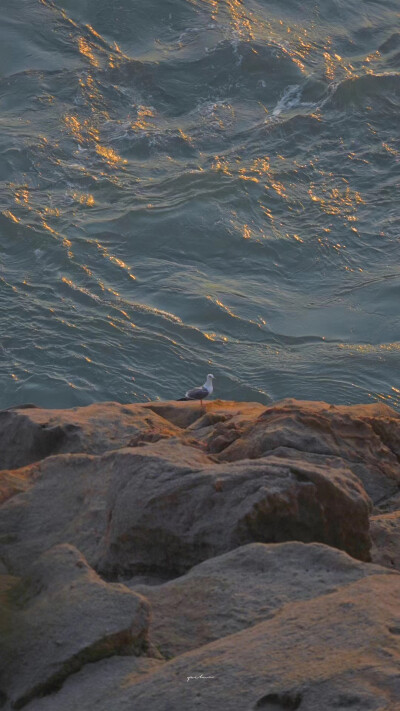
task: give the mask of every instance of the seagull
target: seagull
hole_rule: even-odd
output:
[[[212,382],[214,378],[213,374],[208,374],[206,381],[203,386],[194,388],[187,391],[184,397],[179,399],[178,401],[200,400],[202,407],[203,403],[202,401],[212,394],[213,390],[213,386]]]

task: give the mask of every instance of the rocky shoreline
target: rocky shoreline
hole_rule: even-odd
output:
[[[400,681],[400,415],[385,405],[339,406],[288,399],[270,406],[216,400],[201,408],[198,403],[157,402],[131,405],[104,403],[68,410],[46,410],[28,405],[0,412],[0,708],[34,711],[126,711],[214,710],[235,711],[298,709],[305,711],[399,709]]]

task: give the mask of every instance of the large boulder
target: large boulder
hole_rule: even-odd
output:
[[[268,455],[299,458],[299,451],[304,460],[332,467],[335,461],[348,468],[359,478],[374,503],[399,491],[400,481],[399,446],[400,438],[400,415],[385,405],[335,406],[324,403],[298,401],[288,399],[270,406],[245,428],[237,432],[238,436],[229,441],[230,422],[218,424],[219,461],[236,461],[246,458],[259,458]],[[210,443],[211,449],[216,450],[214,431]],[[227,440],[223,442],[225,429]]]
[[[0,469],[16,469],[58,453],[76,452],[97,454],[129,445],[133,439],[135,445],[141,441],[156,441],[162,438],[176,436],[179,430],[168,421],[161,418],[152,409],[139,405],[122,405],[113,401],[84,407],[62,410],[50,410],[28,406],[0,411]]]
[[[149,605],[144,598],[120,584],[107,584],[90,568],[82,555],[70,545],[60,545],[46,552],[26,572],[26,576],[8,590],[7,605],[3,606],[0,618],[1,627],[0,644],[2,662],[0,689],[4,696],[10,699],[15,708],[22,708],[32,697],[57,690],[66,678],[87,663],[116,654],[139,654],[147,651],[147,638],[149,619]]]
[[[288,542],[279,544],[269,544],[255,543],[243,546],[223,555],[212,558],[194,567],[185,575],[160,585],[141,584],[134,579],[127,582],[128,586],[143,595],[150,602],[152,611],[149,632],[149,640],[166,658],[170,658],[259,623],[270,618],[283,606],[293,602],[310,599],[335,592],[357,580],[370,576],[394,574],[380,566],[361,563],[342,552],[321,544],[313,543]]]
[[[288,540],[317,541],[345,550],[355,557],[368,561],[370,544],[368,521],[370,502],[359,480],[350,470],[336,466],[329,467],[294,459],[271,456],[259,459],[217,463],[212,461],[198,448],[185,445],[176,440],[163,440],[152,444],[110,452],[102,456],[84,455],[57,455],[42,462],[34,486],[3,504],[0,516],[0,553],[12,572],[19,574],[30,560],[57,543],[68,542],[75,545],[84,553],[91,565],[108,578],[131,575],[144,571],[154,571],[163,576],[175,577],[201,561],[253,541],[280,542]]]
[[[400,595],[400,576],[377,574],[354,582],[335,592],[308,600],[286,604],[270,619],[181,655],[143,676],[138,675],[136,666],[132,665],[132,676],[123,668],[103,662],[99,670],[87,668],[67,681],[57,696],[34,700],[29,707],[29,711],[93,711],[128,711],[171,711],[208,711],[220,708],[226,711],[294,711],[333,711],[349,709],[356,711],[391,711],[398,708],[400,668],[400,633],[398,600]],[[100,680],[98,687],[92,678]]]

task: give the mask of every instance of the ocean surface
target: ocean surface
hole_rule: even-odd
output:
[[[213,372],[216,398],[264,402],[292,397],[348,404],[381,400],[400,410],[400,0],[18,0],[0,0],[0,408],[25,403],[54,407],[73,407],[106,400],[128,402],[177,398]]]

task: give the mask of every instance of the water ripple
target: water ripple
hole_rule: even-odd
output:
[[[98,400],[137,400],[175,397],[213,368],[219,397],[265,401],[290,396],[341,402],[384,401],[398,408],[399,333],[398,204],[400,140],[398,136],[400,35],[395,31],[398,7],[389,0],[376,4],[299,1],[244,4],[238,0],[153,0],[141,5],[122,0],[117,10],[106,0],[65,0],[62,8],[50,0],[26,0],[23,20],[13,2],[4,0],[0,28],[0,301],[2,407],[29,400],[43,405],[74,406]]]

